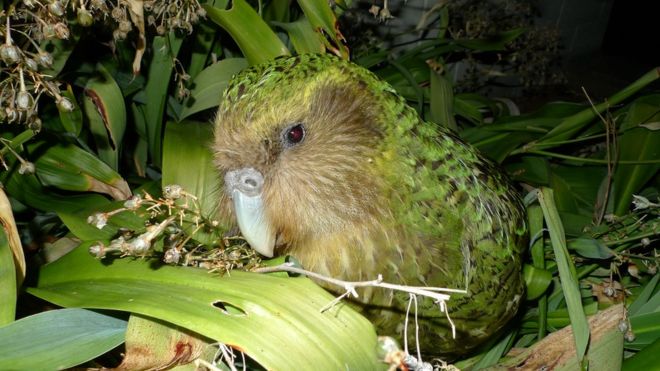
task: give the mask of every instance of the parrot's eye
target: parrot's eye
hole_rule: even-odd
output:
[[[292,146],[302,142],[305,136],[305,130],[303,124],[298,123],[288,127],[283,132],[283,138],[285,146]]]

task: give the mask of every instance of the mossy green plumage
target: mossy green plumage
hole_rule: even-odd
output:
[[[448,313],[456,325],[457,337],[453,340],[444,312],[430,299],[420,300],[418,310],[422,353],[442,355],[464,354],[495,334],[516,312],[523,295],[524,285],[521,275],[521,254],[525,244],[524,209],[518,196],[498,169],[455,134],[439,125],[423,121],[390,86],[364,68],[328,55],[301,55],[276,59],[269,63],[252,67],[234,77],[224,95],[216,122],[215,161],[221,174],[240,168],[254,168],[263,174],[267,220],[277,235],[276,253],[294,255],[309,270],[350,281],[373,280],[381,273],[385,281],[398,284],[466,289],[468,294],[453,294],[448,303]],[[377,326],[378,333],[401,338],[409,294],[367,287],[359,292],[358,305]],[[282,132],[293,123],[303,124],[306,131],[304,140],[294,146],[283,143]],[[232,207],[227,195],[223,195],[220,204],[221,216],[233,221]],[[414,321],[409,322],[409,345],[414,348]],[[340,293],[336,287],[325,286]]]

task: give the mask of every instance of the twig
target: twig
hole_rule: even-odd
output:
[[[382,275],[379,274],[377,280],[365,281],[346,281],[326,276],[300,268],[293,266],[293,263],[284,263],[276,266],[257,268],[253,272],[264,273],[280,272],[284,271],[303,275],[344,288],[346,292],[335,299],[327,305],[322,308],[321,313],[331,308],[348,295],[357,298],[358,296],[356,288],[361,287],[377,287],[399,291],[406,292],[414,296],[419,295],[434,299],[439,306],[440,311],[445,313],[452,329],[452,335],[455,339],[455,325],[448,316],[446,302],[451,296],[441,292],[466,294],[468,292],[463,289],[452,289],[433,287],[408,286],[388,283],[382,281]]]

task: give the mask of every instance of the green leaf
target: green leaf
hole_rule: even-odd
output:
[[[589,327],[587,321],[582,305],[578,282],[577,275],[566,246],[564,230],[555,205],[552,189],[543,187],[538,193],[538,197],[549,232],[558,269],[562,289],[568,309],[572,327],[576,348],[577,358],[581,362],[586,353],[590,335]]]
[[[81,309],[61,309],[48,311],[24,318],[4,327],[0,328],[0,369],[7,370],[58,370],[72,367],[92,359],[112,349],[124,341],[124,334],[126,327],[126,321],[92,311]]]
[[[162,266],[155,261],[143,259],[116,259],[106,265],[89,256],[88,245],[84,245],[41,269],[37,287],[29,289],[29,293],[62,306],[122,310],[160,319],[240,349],[267,369],[317,369],[321,366],[328,369],[374,369],[378,367],[376,356],[376,334],[370,322],[346,305],[341,304],[321,314],[320,309],[334,298],[307,278],[286,278],[235,271],[222,277],[204,270],[187,267]],[[233,313],[225,308],[236,309]]]
[[[654,312],[650,313],[640,314],[630,317],[630,324],[635,337],[634,341],[625,343],[626,348],[640,350],[652,343],[660,339],[660,312]]]
[[[652,295],[655,291],[657,285],[660,279],[660,275],[656,274],[644,287],[642,291],[632,304],[628,307],[629,315],[634,316],[642,313],[639,313],[641,308],[648,302]]]
[[[568,249],[576,251],[580,255],[584,257],[595,259],[609,259],[615,255],[613,251],[606,246],[602,240],[598,240],[591,238],[577,238],[579,239],[572,240],[568,242]]]
[[[575,114],[564,119],[538,142],[542,143],[565,140],[570,138],[596,118],[598,113],[601,113],[628,98],[640,90],[660,77],[660,68],[654,68],[625,88],[613,95],[604,102],[591,107],[591,106]]]
[[[274,25],[283,29],[288,35],[294,48],[298,54],[307,53],[323,53],[325,49],[321,36],[315,33],[306,17],[302,16],[297,21],[288,23],[278,22],[270,22]]]
[[[335,54],[345,59],[349,59],[349,51],[344,38],[339,29],[337,17],[331,8],[330,3],[326,1],[310,0],[298,0],[298,3],[312,27],[320,36],[324,43],[326,48]]]
[[[84,90],[83,105],[85,113],[89,121],[91,131],[95,141],[99,158],[113,169],[118,171],[119,161],[119,155],[126,126],[126,110],[123,96],[121,90],[112,76],[100,62],[96,67],[98,73],[88,80]]]
[[[17,171],[13,170],[8,178],[3,179],[3,183],[7,191],[12,197],[29,206],[44,211],[74,211],[80,209],[81,205],[91,205],[108,202],[106,198],[97,194],[69,195],[65,197],[50,192],[44,187],[43,187],[35,175],[20,175]]]
[[[71,86],[67,86],[67,89],[60,94],[66,98],[72,103],[73,107],[73,111],[68,111],[64,110],[58,106],[59,115],[62,125],[66,131],[72,134],[77,137],[79,136],[82,129],[83,121],[83,117],[82,113],[71,88]]]
[[[517,332],[513,331],[506,336],[502,338],[499,342],[489,349],[479,361],[475,365],[473,369],[476,371],[477,370],[483,369],[496,364],[498,360],[502,357],[505,351],[510,348],[512,342]]]
[[[525,280],[527,289],[526,291],[527,295],[527,300],[533,300],[544,294],[552,281],[552,273],[542,268],[537,268],[531,265],[525,264],[523,268],[523,276]]]
[[[660,158],[660,131],[651,131],[638,126],[644,123],[655,120],[660,120],[660,95],[655,94],[639,98],[631,104],[620,124],[622,130],[627,127],[634,127],[624,132],[618,140],[619,160],[632,161],[654,160]],[[620,164],[616,167],[613,179],[615,186],[613,191],[614,211],[615,215],[625,215],[630,208],[633,194],[638,193],[641,189],[660,169],[660,164],[632,165]]]
[[[190,121],[185,121],[180,123],[169,122],[167,126],[163,151],[163,163],[162,186],[177,184],[181,186],[188,192],[196,196],[201,208],[202,215],[208,219],[214,219],[217,211],[219,189],[222,182],[212,162],[211,143],[213,136],[213,128],[212,124]],[[222,236],[208,235],[199,230],[193,237],[200,242],[210,244]],[[187,230],[193,230],[196,223],[187,223]]]
[[[147,81],[144,91],[146,99],[144,103],[143,110],[147,132],[147,139],[149,146],[149,151],[153,163],[157,166],[161,166],[163,125],[163,120],[168,94],[168,88],[174,65],[173,60],[178,54],[183,38],[170,34],[163,36],[158,36],[154,37],[151,48],[153,55],[149,65]]]
[[[208,4],[204,4],[203,6],[211,20],[222,27],[230,34],[241,50],[248,61],[250,65],[259,64],[270,60],[278,56],[290,54],[286,47],[274,32],[245,0],[234,0],[230,9],[220,9]]]
[[[13,253],[9,242],[8,235],[5,228],[0,228],[0,296],[2,299],[2,305],[0,305],[0,326],[10,323],[15,319],[17,292],[17,287],[16,272]]]
[[[505,50],[508,44],[527,31],[523,28],[517,28],[515,29],[498,33],[488,38],[482,39],[462,39],[454,41],[459,45],[469,49],[481,51],[498,51]]]
[[[227,86],[230,79],[237,73],[247,67],[247,61],[242,58],[226,58],[203,69],[193,81],[190,97],[185,101],[181,116],[181,120],[193,114],[209,108],[217,107],[220,103],[222,93]]]
[[[80,148],[72,145],[56,145],[49,148],[35,161],[36,173],[42,184],[57,187],[64,190],[77,191],[92,191],[107,194],[116,199],[126,199],[132,194],[124,179],[101,160]]]
[[[432,121],[438,124],[456,131],[457,127],[454,115],[454,97],[452,85],[450,81],[446,77],[435,72],[433,69],[429,68],[430,78],[430,113]]]
[[[636,354],[628,359],[624,360],[621,371],[628,371],[651,370],[657,369],[658,365],[658,354],[660,354],[660,337],[653,342],[653,343],[646,347]]]

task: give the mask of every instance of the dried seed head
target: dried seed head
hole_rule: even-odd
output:
[[[34,99],[28,91],[24,90],[23,91],[19,91],[16,97],[16,106],[18,110],[23,111],[31,110],[34,104]]]
[[[19,50],[16,46],[8,44],[0,45],[0,57],[6,65],[12,65],[20,61],[20,54]]]
[[[33,115],[28,118],[28,128],[32,130],[35,133],[39,133],[42,127],[42,120],[38,117],[35,115]]]
[[[108,220],[107,214],[103,213],[95,213],[87,218],[87,223],[90,224],[94,225],[95,227],[99,229],[103,229],[106,225]]]
[[[179,185],[173,184],[171,185],[166,185],[163,189],[163,196],[167,199],[177,199],[181,197],[183,192],[183,188]]]
[[[135,195],[129,199],[124,203],[124,207],[131,210],[135,210],[140,207],[141,203],[142,203],[142,199],[140,195]]]
[[[66,112],[72,112],[75,108],[73,104],[68,98],[64,97],[60,97],[57,101],[56,104],[59,110]]]
[[[91,0],[91,6],[92,8],[103,9],[107,7],[105,0]]]
[[[23,175],[27,175],[34,174],[35,172],[35,166],[32,162],[26,161],[22,161],[20,165],[18,170],[19,174]]]
[[[616,291],[613,287],[609,286],[606,286],[603,291],[605,295],[609,297],[613,297],[616,295]]]
[[[164,254],[163,261],[168,264],[176,264],[180,261],[181,257],[181,253],[176,248],[172,248],[167,250]]]
[[[124,11],[119,7],[115,7],[111,12],[111,14],[112,18],[119,22],[120,21],[124,19],[125,17]]]
[[[123,40],[127,38],[127,34],[123,32],[122,32],[118,29],[117,29],[113,31],[113,38],[116,42],[117,41]]]
[[[51,67],[53,63],[53,58],[51,54],[46,52],[40,51],[37,57],[37,62],[41,65],[47,68]]]
[[[88,251],[94,257],[99,259],[104,257],[105,255],[105,248],[104,244],[99,242],[99,243],[90,246]]]
[[[56,36],[55,29],[53,24],[43,24],[42,27],[41,31],[43,38],[48,39],[52,38]]]
[[[132,24],[131,22],[127,20],[124,20],[119,22],[119,26],[118,28],[121,32],[126,33],[130,32],[132,29]]]
[[[628,324],[626,320],[623,320],[619,322],[618,327],[619,331],[623,333],[626,333],[628,330]]]
[[[28,58],[25,60],[25,64],[26,68],[32,71],[37,71],[38,69],[38,64],[34,59]]]
[[[640,240],[641,245],[647,247],[645,246],[649,246],[651,243],[650,239],[647,237],[646,237]]]
[[[64,39],[62,40],[68,39],[70,34],[69,31],[68,27],[64,23],[60,22],[54,25],[55,36],[59,39]]]
[[[55,0],[48,5],[48,11],[53,15],[57,17],[60,17],[64,15],[64,8],[62,4],[59,0]]]
[[[77,16],[77,19],[80,25],[84,27],[88,27],[92,25],[94,21],[92,14],[87,10],[83,8],[79,8]]]
[[[13,122],[19,119],[20,116],[17,110],[11,107],[8,107],[5,109],[7,121],[9,122]]]

